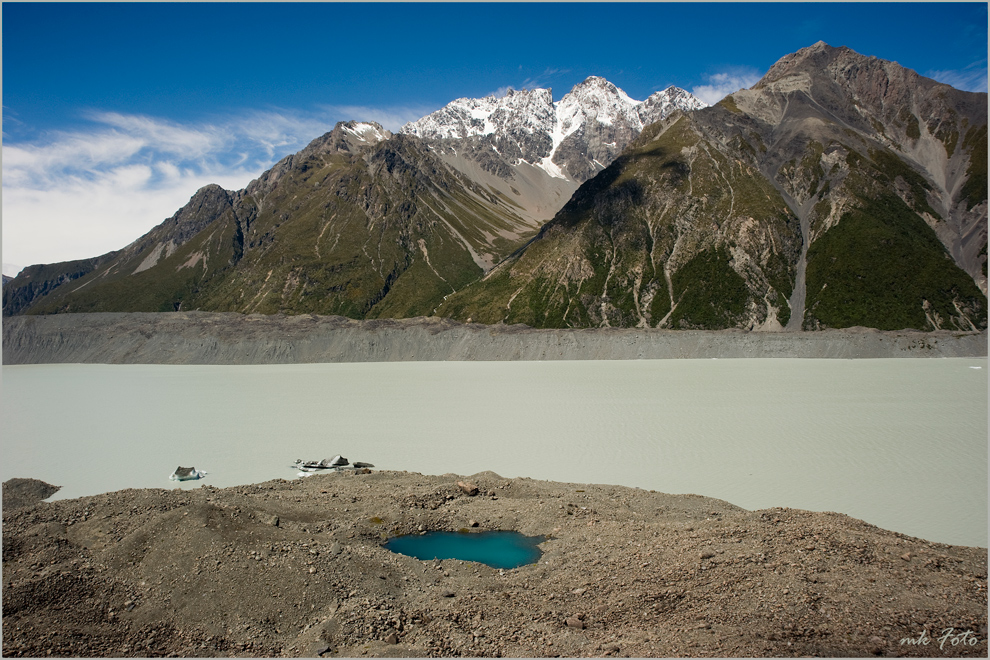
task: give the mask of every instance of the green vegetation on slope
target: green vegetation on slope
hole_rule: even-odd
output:
[[[988,171],[987,124],[981,126],[970,128],[966,135],[962,145],[964,149],[970,149],[970,161],[967,171],[967,180],[961,190],[961,198],[967,201],[967,211],[988,198]]]
[[[959,139],[959,132],[957,126],[958,113],[950,108],[946,108],[944,117],[940,119],[934,117],[929,120],[927,127],[930,133],[944,145],[948,158],[952,158]],[[944,101],[944,93],[942,97]]]
[[[890,151],[874,149],[870,151],[870,158],[876,166],[878,175],[883,179],[890,181],[900,177],[910,186],[912,194],[912,205],[917,212],[925,212],[936,218],[942,218],[929,204],[927,200],[927,192],[931,190],[929,185],[919,173]]]
[[[140,272],[134,272],[146,258],[154,259],[175,236],[166,224],[148,236],[148,247],[109,268],[92,273],[39,303],[35,312],[78,311],[171,311],[179,308],[269,314],[336,314],[356,319],[428,315],[451,293],[483,275],[470,250],[497,259],[515,249],[524,238],[513,236],[526,228],[503,201],[444,168],[417,139],[406,136],[350,151],[337,128],[282,164],[271,178],[262,178],[221,213],[196,218],[204,227],[171,255]],[[197,205],[192,201],[180,214]]]
[[[740,321],[744,313],[749,294],[744,279],[730,266],[730,256],[727,250],[721,246],[697,254],[672,276],[672,284],[677,305],[671,317],[671,327],[679,328],[723,329],[733,327]]]
[[[928,303],[928,312],[941,318],[943,327],[970,328],[966,323],[953,320],[960,315],[955,306],[959,305],[980,329],[987,328],[987,307],[985,298],[968,275],[953,262],[931,228],[899,198],[890,194],[877,199],[861,199],[861,206],[844,214],[839,222],[811,245],[808,252],[807,279],[806,327],[812,329],[819,326],[838,328],[865,326],[884,330],[915,329],[933,329],[926,319],[924,301]]]
[[[137,273],[133,272],[147,255],[157,248],[152,246],[125,262],[109,268],[95,271],[71,286],[56,291],[32,307],[28,313],[32,314],[141,311],[160,312],[195,309],[198,305],[203,287],[214,281],[222,280],[229,272],[234,252],[236,224],[228,211],[216,224],[179,248],[170,256],[161,260],[155,267]]]
[[[742,111],[738,107],[731,95],[729,95],[719,101],[716,105],[720,106],[731,112],[735,114],[742,114]]]
[[[920,126],[917,117],[905,107],[902,107],[898,115],[898,119],[905,124],[905,131],[907,136],[912,139],[917,140],[920,136]]]
[[[653,123],[611,166],[584,184],[537,238],[515,259],[484,280],[455,293],[439,309],[437,313],[466,321],[522,323],[536,327],[655,326],[666,318],[665,327],[721,329],[762,322],[768,312],[765,299],[780,309],[778,315],[785,323],[790,313],[786,300],[792,291],[800,243],[800,226],[779,193],[751,162],[725,154],[714,144],[699,141],[699,134],[689,118],[681,117],[669,124]],[[728,245],[737,246],[747,255],[738,273],[731,264]],[[663,270],[672,268],[673,299],[679,303],[671,316],[671,293]],[[809,170],[820,158],[820,152],[809,157]],[[755,159],[758,149],[743,150]],[[716,249],[709,238],[719,236]]]

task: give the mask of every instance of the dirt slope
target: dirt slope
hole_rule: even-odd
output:
[[[465,479],[481,489],[473,498],[462,492],[456,475],[430,476],[399,472],[327,475],[224,489],[132,490],[3,511],[3,652],[5,656],[315,656],[758,656],[987,655],[987,550],[936,544],[890,532],[838,514],[779,509],[749,512],[719,500],[617,487],[506,479],[488,471]],[[528,535],[547,535],[540,563],[505,571],[455,560],[421,561],[382,549],[382,538],[399,533],[467,528],[473,519],[480,529],[516,529]],[[928,645],[901,644],[924,633]],[[965,637],[940,638],[949,628]]]

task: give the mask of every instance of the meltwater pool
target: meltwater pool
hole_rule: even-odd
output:
[[[478,532],[446,532],[438,531],[394,537],[385,543],[384,547],[390,551],[423,560],[442,559],[456,559],[482,563],[494,568],[510,569],[537,562],[543,553],[537,545],[547,539],[541,536],[529,537],[514,531],[497,530]]]

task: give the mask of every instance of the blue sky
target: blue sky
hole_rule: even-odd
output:
[[[754,83],[778,58],[821,40],[896,62],[964,90],[987,91],[987,5],[983,3],[764,3],[546,3],[439,4],[247,3],[4,3],[3,8],[3,271],[8,274],[27,264],[84,258],[122,247],[176,211],[200,186],[213,182],[237,190],[277,161],[345,119],[375,119],[393,131],[459,97],[479,97],[513,88],[552,87],[556,100],[589,75],[602,75],[638,100],[673,83],[710,101]]]

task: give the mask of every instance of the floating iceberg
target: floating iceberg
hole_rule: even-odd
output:
[[[186,468],[180,466],[170,475],[169,479],[175,481],[182,481],[199,479],[207,475],[207,472],[197,470],[193,467]]]
[[[298,458],[292,467],[307,471],[324,470],[328,470],[336,468],[340,468],[349,465],[349,460],[338,455],[330,459],[324,459],[320,461],[304,461]]]

